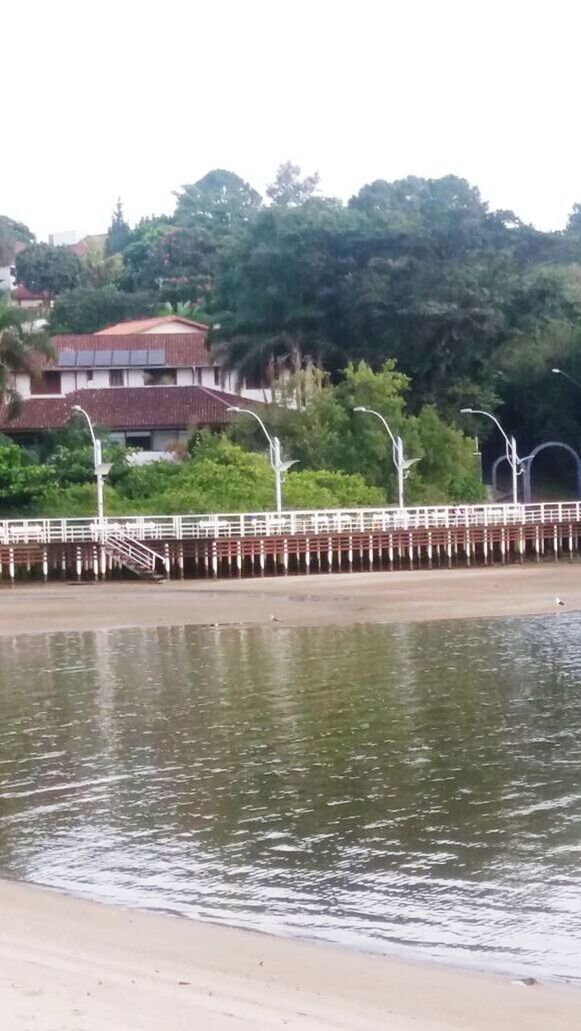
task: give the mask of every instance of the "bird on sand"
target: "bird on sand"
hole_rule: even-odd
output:
[[[555,600],[556,605],[561,607],[565,607],[567,603],[558,597],[556,597]]]
[[[271,621],[275,623],[280,623],[281,621],[280,619],[275,616],[276,615],[271,614],[270,617]]]

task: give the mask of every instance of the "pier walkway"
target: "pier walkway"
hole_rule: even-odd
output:
[[[519,505],[469,505],[371,509],[301,511],[198,515],[110,517],[98,522],[95,518],[0,520],[0,577],[11,580],[27,577],[105,578],[130,571],[152,577],[162,574],[173,577],[226,577],[385,569],[397,569],[522,561],[527,557],[572,555],[578,550],[581,536],[581,501]]]

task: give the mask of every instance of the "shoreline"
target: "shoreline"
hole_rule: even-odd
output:
[[[581,1023],[581,991],[549,982],[527,986],[499,975],[467,971],[423,961],[361,952],[345,947],[282,938],[144,910],[133,910],[85,900],[47,888],[0,879],[0,1010],[9,1031],[55,1031],[159,1031],[167,1027],[174,1031],[234,1031],[238,1028],[269,1029],[286,1026],[291,1031],[446,1031],[507,1031],[526,1027],[527,1031],[568,1031]]]
[[[54,632],[104,630],[129,627],[157,627],[181,625],[251,627],[273,625],[286,627],[418,622],[436,620],[560,614],[581,609],[581,571],[577,563],[560,561],[556,563],[513,565],[467,569],[318,574],[260,579],[167,581],[159,584],[129,581],[69,583],[19,584],[0,588],[0,636]],[[556,596],[565,600],[566,608],[556,607]]]

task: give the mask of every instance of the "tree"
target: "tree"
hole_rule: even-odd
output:
[[[14,383],[14,372],[28,372],[38,364],[38,360],[52,352],[45,334],[34,329],[35,313],[28,310],[22,310],[11,306],[0,296],[0,403],[6,402],[10,410],[16,412],[20,399]]]
[[[209,288],[215,244],[208,230],[201,228],[193,229],[166,224],[145,227],[140,237],[132,233],[132,242],[127,245],[123,254],[124,272],[121,283],[131,289],[157,289],[167,300],[199,300]]]
[[[572,234],[577,234],[581,233],[581,204],[575,203],[569,215],[566,228],[566,232]]]
[[[481,199],[479,191],[465,180],[453,175],[449,175],[438,179],[425,179],[412,176],[390,183],[383,180],[377,180],[363,187],[349,202],[349,206],[366,214],[391,230],[430,238],[441,247],[449,244],[448,253],[453,249],[456,254],[461,244],[474,240],[476,234],[482,232],[489,218],[488,207]]]
[[[0,442],[0,510],[5,515],[11,512],[21,513],[41,498],[53,479],[53,471],[44,466],[35,464],[22,448],[4,438]]]
[[[157,293],[142,291],[131,293],[120,291],[114,284],[97,287],[79,287],[61,294],[56,300],[50,314],[49,322],[51,334],[73,333],[79,334],[96,332],[115,323],[156,314],[159,303]]]
[[[83,266],[79,257],[68,246],[53,246],[43,243],[37,243],[29,246],[16,255],[16,272],[17,280],[35,294],[46,296],[49,303],[56,296],[79,285],[83,277]]]
[[[335,385],[328,384],[309,395],[302,411],[272,405],[265,416],[272,431],[281,438],[286,455],[298,461],[300,470],[338,471],[348,475],[361,475],[366,483],[380,490],[385,497],[392,499],[396,496],[396,476],[393,463],[391,441],[378,420],[353,411],[358,406],[373,408],[385,417],[393,433],[403,437],[406,456],[422,459],[412,469],[406,489],[407,498],[418,503],[433,503],[466,499],[481,500],[483,495],[472,442],[453,426],[447,425],[432,407],[423,407],[418,416],[410,415],[406,409],[406,396],[410,382],[388,361],[377,373],[362,361],[357,366],[348,366],[341,381]],[[239,421],[228,431],[235,439],[261,450],[263,442],[250,420]]]
[[[285,207],[298,207],[307,202],[317,191],[320,179],[318,172],[300,179],[301,167],[293,164],[289,160],[278,167],[274,182],[267,187],[266,193],[273,203]]]
[[[130,226],[125,220],[122,207],[121,199],[118,198],[117,204],[112,216],[112,220],[108,230],[105,245],[105,255],[108,257],[121,253],[125,248],[129,241],[131,233]]]
[[[301,208],[269,207],[260,212],[245,229],[220,251],[215,280],[214,299],[218,328],[214,336],[216,351],[229,367],[254,375],[262,372],[275,362],[286,362],[296,372],[301,368],[306,357],[333,369],[345,365],[345,354],[342,349],[345,314],[342,305],[342,287],[345,277],[353,273],[354,261],[346,246],[353,218],[338,202],[314,199]]]
[[[223,232],[244,224],[254,215],[261,206],[262,198],[247,182],[234,173],[223,169],[214,169],[194,183],[182,186],[182,192],[176,194],[177,200],[175,215],[176,224],[184,226],[212,229],[218,232]]]
[[[34,236],[27,226],[8,217],[0,215],[0,266],[12,264],[14,260],[18,245],[31,245],[34,241]]]

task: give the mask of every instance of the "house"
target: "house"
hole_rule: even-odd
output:
[[[49,306],[48,298],[40,294],[32,293],[26,286],[20,285],[14,287],[11,291],[10,296],[12,305],[16,307],[27,309],[42,309]]]
[[[237,394],[249,400],[265,402],[272,402],[272,391],[270,387],[248,377],[241,378],[238,373],[225,370],[217,360],[212,358],[206,344],[209,326],[174,314],[153,317],[118,323],[98,332],[95,336],[116,336],[115,347],[122,337],[129,335],[166,336],[194,337],[198,346],[199,363],[195,364],[195,383],[210,387],[220,387],[228,392]],[[182,372],[181,383],[185,382]]]
[[[75,406],[83,407],[96,425],[107,428],[112,439],[128,446],[157,451],[164,451],[174,442],[187,439],[193,428],[217,428],[230,421],[229,406],[247,407],[251,402],[269,400],[269,391],[247,386],[213,360],[206,344],[207,326],[176,316],[163,316],[117,324],[95,334],[57,336],[52,340],[53,356],[48,360],[39,358],[29,371],[15,374],[14,385],[21,399],[20,411],[12,419],[6,406],[0,409],[0,432],[22,440],[34,439],[47,430],[65,427]]]

